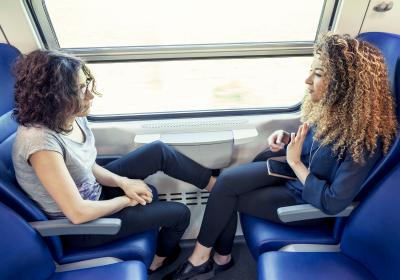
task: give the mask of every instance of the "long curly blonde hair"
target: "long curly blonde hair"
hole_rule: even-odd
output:
[[[348,35],[324,34],[315,45],[315,53],[320,56],[321,61],[327,80],[326,91],[320,101],[313,103],[308,95],[304,98],[302,106],[302,121],[312,124],[315,128],[314,139],[320,141],[322,145],[333,144],[332,151],[341,157],[346,150],[350,153],[354,161],[361,164],[365,162],[367,154],[373,155],[377,147],[378,138],[382,141],[384,155],[388,152],[397,131],[397,122],[393,97],[390,91],[390,87],[387,75],[387,68],[381,53],[377,48],[366,42],[352,38]]]

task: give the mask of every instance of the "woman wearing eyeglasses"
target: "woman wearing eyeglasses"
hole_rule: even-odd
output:
[[[384,59],[379,50],[366,42],[340,35],[327,35],[316,44],[314,59],[309,75],[306,79],[307,94],[302,105],[302,124],[298,129],[296,134],[278,130],[269,137],[268,142],[271,151],[260,154],[253,162],[225,170],[220,175],[209,196],[202,224],[193,253],[177,270],[168,275],[165,279],[210,279],[217,273],[229,269],[233,264],[231,253],[237,222],[237,211],[278,223],[282,223],[277,216],[277,208],[296,204],[309,203],[328,214],[335,214],[346,208],[356,196],[372,168],[389,149],[395,136],[397,124],[395,114],[393,98],[390,92]],[[286,155],[287,161],[297,176],[297,180],[287,180],[268,175],[265,161],[269,155]],[[211,257],[213,247],[216,253]]]
[[[79,59],[59,52],[37,50],[19,59],[16,64],[15,103],[14,115],[19,125],[13,149],[13,162],[17,179],[20,185],[51,219],[66,217],[74,224],[84,223],[102,217],[120,218],[123,223],[118,234],[114,235],[70,236],[62,238],[66,246],[77,248],[97,246],[127,237],[132,234],[151,229],[159,230],[156,255],[150,267],[150,273],[173,261],[179,254],[179,241],[189,223],[190,211],[184,204],[173,202],[163,202],[157,201],[156,189],[143,182],[146,177],[159,171],[192,184],[202,189],[210,189],[216,179],[211,176],[211,170],[203,167],[161,142],[155,142],[141,147],[104,167],[99,166],[95,161],[96,157],[95,140],[86,119],[91,107],[92,100],[97,93],[95,80],[85,63]]]

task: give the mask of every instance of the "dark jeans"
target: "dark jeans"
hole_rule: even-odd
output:
[[[115,235],[83,235],[67,236],[63,237],[63,241],[70,247],[87,248],[101,245],[130,236],[135,233],[142,232],[151,229],[157,229],[161,228],[158,235],[157,256],[167,256],[172,253],[190,222],[190,211],[184,204],[176,202],[162,202],[158,201],[155,194],[153,202],[144,206],[140,205],[125,208],[122,210],[107,217],[118,218],[122,220],[121,230]],[[121,158],[114,161],[105,166],[105,168],[119,175],[136,179],[143,179],[159,171],[163,171],[165,174],[192,184],[201,189],[205,188],[209,181],[211,174],[211,170],[203,167],[195,162],[162,142],[158,141],[143,146]],[[123,191],[119,188],[107,187],[103,187],[101,199],[109,199],[118,196],[124,195]],[[153,189],[153,193],[156,194],[155,187],[149,186]]]
[[[279,207],[294,205],[299,203],[299,198],[294,195],[288,188],[284,186],[286,179],[267,175],[266,159],[274,154],[270,152],[263,152],[256,157],[253,162],[224,170],[218,178],[216,183],[209,197],[198,238],[198,242],[204,246],[209,247],[213,247],[220,255],[227,255],[231,253],[232,247],[237,225],[237,212],[244,213],[278,223],[282,223],[279,219],[276,212]]]

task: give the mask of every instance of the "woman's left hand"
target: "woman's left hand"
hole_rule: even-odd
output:
[[[118,184],[128,197],[134,200],[143,205],[147,203],[151,203],[153,198],[153,195],[151,190],[143,180],[135,179],[131,179],[124,177],[123,176]]]
[[[301,162],[301,153],[303,144],[308,131],[309,127],[307,123],[303,123],[305,124],[300,125],[296,135],[293,133],[291,133],[291,138],[290,142],[287,147],[286,155],[288,164],[292,166],[296,165],[297,163]]]

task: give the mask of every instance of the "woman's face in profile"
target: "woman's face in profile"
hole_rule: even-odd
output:
[[[94,95],[92,91],[93,85],[93,80],[89,80],[82,70],[80,70],[79,73],[79,82],[78,86],[80,90],[80,96],[83,106],[83,110],[79,113],[76,115],[79,117],[84,117],[88,115],[89,114],[92,103],[92,101],[94,97]]]
[[[327,88],[327,77],[325,69],[323,69],[321,60],[319,55],[315,55],[314,58],[313,62],[311,67],[309,76],[306,78],[305,82],[307,86],[307,91],[309,95],[310,93],[311,101],[314,102],[318,102],[321,100],[325,93]]]

